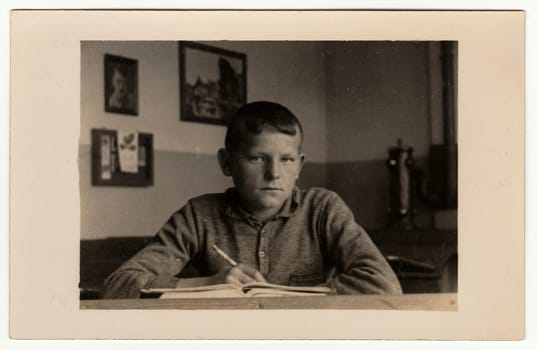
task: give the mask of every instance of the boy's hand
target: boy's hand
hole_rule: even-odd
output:
[[[240,286],[243,284],[256,281],[261,282],[267,282],[261,273],[252,267],[247,265],[242,264],[238,264],[237,266],[222,271],[211,277],[213,278],[213,284],[228,283]]]
[[[256,281],[261,282],[267,282],[261,273],[255,269],[249,266],[241,264],[238,264],[237,266],[223,270],[215,275],[208,277],[182,278],[177,281],[176,288],[183,288],[196,287],[219,284],[228,283],[240,286],[243,284]]]

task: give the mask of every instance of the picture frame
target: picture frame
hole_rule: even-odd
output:
[[[247,101],[247,58],[246,54],[194,42],[188,41],[179,41],[180,90],[180,120],[222,125],[226,125],[231,115]]]
[[[92,185],[97,186],[116,186],[147,187],[153,185],[154,172],[153,165],[153,135],[149,133],[138,133],[138,171],[134,173],[121,172],[119,162],[118,131],[109,129],[91,129],[91,171]]]
[[[105,54],[104,59],[105,76],[104,80],[105,84],[104,90],[105,112],[123,114],[134,116],[138,116],[138,64],[137,60],[133,59],[109,54]]]

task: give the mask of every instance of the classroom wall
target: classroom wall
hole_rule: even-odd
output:
[[[211,45],[246,53],[248,60],[248,101],[263,99],[278,101],[289,107],[301,119],[305,132],[304,150],[307,160],[298,183],[300,187],[323,186],[338,192],[353,211],[359,223],[369,229],[386,227],[388,204],[388,172],[385,166],[388,147],[395,146],[398,138],[413,148],[417,166],[427,170],[431,136],[439,126],[430,123],[438,120],[442,100],[438,98],[439,70],[440,61],[435,49],[426,43],[408,42],[204,42]],[[229,179],[222,176],[217,164],[215,153],[223,143],[225,128],[221,126],[179,121],[178,47],[176,42],[82,42],[81,44],[81,128],[79,156],[81,199],[81,239],[129,236],[146,236],[154,234],[173,211],[183,205],[186,200],[201,193],[218,192],[232,185]],[[153,133],[155,153],[154,186],[145,188],[99,187],[91,186],[90,171],[90,129],[103,127],[114,129],[133,129]],[[139,72],[139,115],[135,117],[104,112],[104,53],[137,59]],[[416,205],[416,221],[421,228],[434,227],[434,212],[418,199]],[[444,222],[444,228],[456,228],[456,212]]]
[[[225,130],[224,126],[179,121],[179,80],[178,47],[176,42],[128,42],[92,41],[81,43],[81,122],[79,155],[81,210],[81,239],[93,239],[114,236],[145,236],[154,234],[173,211],[180,207],[190,198],[196,195],[209,192],[220,192],[231,185],[230,180],[222,175],[217,164],[216,152],[223,144]],[[308,155],[308,162],[304,168],[300,181],[301,186],[324,186],[326,182],[326,127],[324,78],[322,43],[308,42],[297,43],[279,42],[264,43],[254,42],[205,42],[208,44],[245,53],[248,59],[247,92],[249,101],[261,99],[277,101],[291,109],[303,121],[305,132],[304,152]],[[90,132],[91,128],[132,129],[154,134],[154,186],[144,188],[91,186],[90,151]],[[104,53],[122,56],[138,60],[139,100],[139,116],[134,116],[104,112]]]
[[[397,140],[401,138],[405,145],[413,147],[417,165],[426,168],[431,140],[430,110],[430,66],[427,42],[369,42],[326,43],[325,64],[327,88],[327,149],[328,155],[327,186],[340,194],[353,211],[358,221],[367,228],[381,228],[386,225],[389,206],[389,178],[385,162],[388,157],[387,148],[397,145]],[[417,211],[416,222],[422,227],[431,227],[431,211],[417,200]],[[435,64],[440,64],[439,55]]]

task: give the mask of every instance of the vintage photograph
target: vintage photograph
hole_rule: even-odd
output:
[[[226,125],[232,114],[246,102],[247,83],[246,60],[246,54],[194,42],[181,41],[179,46],[180,83],[181,89],[180,99],[181,107],[180,120],[201,122]]]
[[[456,311],[458,286],[457,155],[457,41],[276,41],[142,42],[82,41],[81,50],[82,128],[80,150],[81,221],[80,244],[80,305],[82,309],[162,307],[162,299],[173,299],[175,307],[188,309],[295,308],[380,309]],[[105,52],[120,52],[139,61],[140,69],[153,72],[154,79],[139,82],[147,89],[139,98],[149,101],[130,124],[118,129],[112,124],[104,126],[97,107],[88,102],[102,92],[96,78],[97,60]],[[142,189],[114,188],[98,189],[95,185],[137,177],[122,169],[115,138],[127,129],[141,130],[150,128],[163,149],[154,148],[154,184]],[[93,132],[91,160],[84,140]],[[109,129],[96,141],[97,126]],[[215,123],[225,126],[197,125],[188,121]],[[181,118],[172,123],[174,113],[181,113]],[[90,174],[101,182],[89,182]],[[180,107],[173,98],[180,95]],[[355,294],[355,299],[339,298]]]
[[[105,102],[105,112],[124,114],[135,116],[138,114],[138,70],[137,61],[133,59],[107,54],[104,55],[105,67],[105,86],[104,90]]]
[[[9,336],[15,341],[30,339],[199,340],[297,339],[440,340],[522,340],[526,335],[524,201],[525,11],[164,11],[155,10],[11,11],[10,111],[9,324]]]

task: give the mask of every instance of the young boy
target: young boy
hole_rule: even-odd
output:
[[[303,134],[299,120],[286,108],[273,102],[253,102],[242,107],[233,117],[228,125],[224,148],[218,151],[218,160],[224,176],[232,176],[234,187],[221,194],[210,194],[190,199],[183,208],[175,212],[150,243],[105,280],[104,298],[130,298],[138,296],[140,290],[145,288],[188,287],[225,283],[243,284],[252,281],[267,281],[271,283],[289,285],[327,285],[339,294],[401,293],[399,282],[388,264],[364,230],[356,223],[350,210],[334,192],[319,188],[300,190],[294,186],[306,157],[301,153]],[[198,278],[176,278],[189,261],[202,273]],[[240,264],[232,266],[213,249],[213,244]]]

